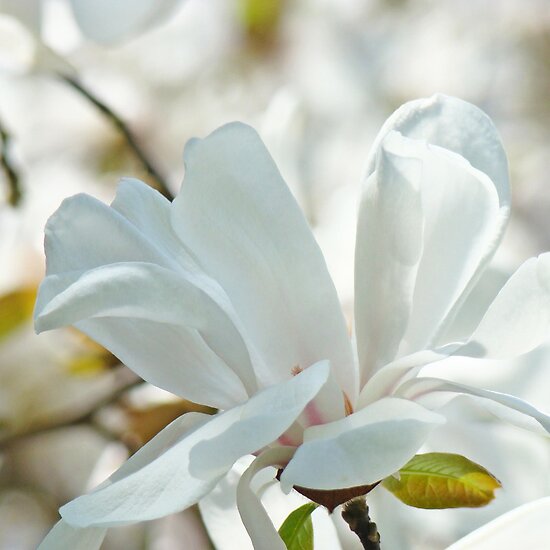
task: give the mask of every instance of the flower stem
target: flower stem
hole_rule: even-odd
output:
[[[153,181],[154,187],[168,199],[172,201],[174,197],[167,184],[164,178],[151,160],[139,144],[137,140],[124,121],[109,107],[92,92],[81,83],[76,77],[60,73],[58,76],[66,83],[94,105],[117,129],[123,136],[127,144]]]
[[[20,178],[10,159],[9,153],[9,149],[12,139],[10,134],[0,120],[0,169],[4,172],[9,189],[8,198],[8,202],[14,207],[18,205],[22,197],[22,192],[20,184]]]
[[[366,498],[362,496],[348,501],[344,506],[342,513],[342,517],[348,524],[350,528],[359,538],[365,550],[380,550],[380,536],[377,528],[376,523],[372,522],[369,516],[369,509],[366,503]]]

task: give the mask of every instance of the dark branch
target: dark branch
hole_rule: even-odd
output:
[[[109,107],[89,90],[78,80],[75,77],[59,73],[59,77],[90,102],[112,123],[123,136],[127,144],[144,168],[154,182],[154,186],[169,200],[173,200],[174,197],[169,188],[164,178],[142,148],[124,121]]]
[[[12,139],[10,134],[0,120],[0,138],[1,142],[0,147],[0,166],[6,177],[7,183],[9,188],[8,201],[13,207],[17,206],[22,198],[22,192],[20,184],[20,178],[10,159],[9,150]]]
[[[347,522],[350,528],[359,538],[365,550],[380,550],[380,536],[376,524],[370,520],[368,507],[364,496],[349,500],[344,506],[342,514],[343,519]]]

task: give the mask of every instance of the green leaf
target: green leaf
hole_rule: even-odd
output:
[[[307,503],[292,512],[284,521],[279,530],[279,534],[284,542],[288,550],[313,550],[313,527],[311,517],[312,512],[316,509],[318,505],[314,503]]]
[[[460,455],[447,453],[435,453],[418,454],[399,470],[399,479],[392,476],[385,479],[381,484],[404,503],[417,508],[435,509],[465,507],[480,507],[489,503],[494,497],[494,490],[500,488],[501,484],[491,473],[481,466]]]

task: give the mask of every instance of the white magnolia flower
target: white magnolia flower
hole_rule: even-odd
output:
[[[44,14],[49,0],[0,0],[0,67],[16,72],[22,72],[37,69],[49,70],[69,74],[73,72],[71,65],[61,56],[43,41]],[[140,34],[168,19],[183,1],[181,0],[65,0],[80,31],[86,39],[105,45],[116,44]],[[56,31],[62,33],[67,30],[63,28]]]
[[[183,0],[115,0],[66,0],[72,11],[78,25],[85,36],[91,40],[102,43],[111,43],[119,41],[140,33],[157,24],[168,17]],[[38,37],[40,33],[45,6],[49,0],[0,0],[0,12],[13,16]]]
[[[445,334],[501,239],[509,212],[510,198],[506,156],[492,122],[479,109],[458,99],[436,96],[403,105],[383,126],[369,159],[359,214],[356,257],[355,353],[323,257],[298,207],[257,134],[244,124],[228,124],[204,139],[190,141],[185,152],[186,175],[180,193],[172,204],[146,185],[134,180],[123,180],[110,207],[84,194],[66,200],[46,226],[47,276],[41,286],[36,308],[36,329],[41,331],[72,324],[105,346],[144,379],[185,398],[221,409],[218,415],[187,414],[170,424],[97,489],[61,507],[62,520],[44,542],[44,548],[76,547],[97,548],[108,527],[155,518],[189,507],[210,492],[242,455],[258,456],[240,479],[237,496],[240,513],[256,549],[285,548],[250,484],[255,474],[267,466],[281,467],[280,484],[287,493],[293,487],[329,508],[367,490],[368,486],[395,472],[412,457],[443,418],[416,402],[432,392],[466,393],[502,412],[513,411],[512,421],[535,420],[549,430],[550,418],[516,397],[433,378],[416,377],[423,366],[451,355],[488,358],[513,357],[531,350],[546,339],[550,325],[550,254],[529,260],[511,277],[477,324],[459,342],[446,340]]]

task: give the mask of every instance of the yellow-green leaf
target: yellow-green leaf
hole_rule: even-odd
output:
[[[0,297],[0,342],[7,337],[14,331],[30,320],[32,317],[34,305],[36,297],[36,287],[23,288],[9,293]]]
[[[481,466],[460,455],[447,453],[435,453],[418,454],[399,470],[399,478],[392,476],[385,479],[382,485],[399,499],[407,505],[419,508],[433,509],[467,507],[480,507],[489,503],[494,497],[494,490],[500,488],[501,484],[491,473]]]
[[[313,550],[313,527],[311,519],[311,515],[318,505],[314,503],[307,503],[292,512],[285,520],[279,529],[279,533],[286,546],[287,550]]]

